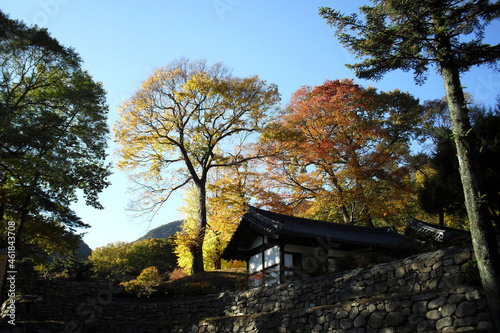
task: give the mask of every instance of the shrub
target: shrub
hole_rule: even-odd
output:
[[[90,263],[79,258],[76,252],[72,252],[68,255],[62,256],[58,255],[51,258],[49,262],[38,264],[35,268],[42,277],[48,279],[66,279],[80,281],[91,279],[91,265]]]
[[[120,283],[125,287],[125,291],[131,294],[133,294],[139,297],[144,297],[142,296],[150,297],[156,291],[155,289],[163,280],[157,268],[153,266],[151,267],[145,268],[137,278],[126,282]]]
[[[199,281],[201,282],[196,282],[186,283],[185,286],[184,291],[186,295],[196,296],[197,295],[203,295],[208,294],[212,292],[215,292],[215,287],[212,285],[207,281]]]
[[[176,268],[171,274],[170,272],[169,278],[172,282],[173,281],[184,278],[188,276],[190,276],[186,273],[185,273],[184,269],[180,268]]]
[[[170,271],[176,267],[176,257],[173,251],[173,238],[144,240],[133,243],[120,242],[108,244],[105,246],[95,249],[89,259],[93,265],[94,277],[103,278],[117,278],[123,281],[138,275],[146,268],[153,266],[157,268],[161,274]]]

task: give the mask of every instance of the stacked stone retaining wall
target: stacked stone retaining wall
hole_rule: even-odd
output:
[[[5,323],[0,328],[16,332],[63,332],[169,332],[337,332],[341,333],[402,332],[488,332],[491,328],[487,306],[480,288],[471,284],[466,277],[464,264],[470,262],[473,253],[470,247],[461,248],[452,247],[366,268],[274,286],[257,288],[241,292],[225,293],[196,298],[174,299],[127,299],[116,296],[117,287],[109,283],[94,284],[90,283],[70,284],[47,282],[37,284],[37,296],[26,296],[17,303],[17,324],[14,330]]]

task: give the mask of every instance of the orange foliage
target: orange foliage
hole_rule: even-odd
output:
[[[302,87],[294,94],[288,107],[284,109],[279,120],[269,125],[261,140],[261,144],[272,157],[267,162],[267,166],[269,186],[283,201],[277,205],[283,210],[283,204],[294,209],[294,213],[330,220],[339,220],[339,213],[344,223],[354,223],[362,220],[370,224],[373,218],[391,215],[404,208],[404,203],[399,202],[403,192],[410,190],[405,181],[408,171],[397,163],[399,156],[394,152],[397,147],[389,136],[386,116],[374,98],[374,89],[365,89],[349,80],[327,81],[319,87]]]

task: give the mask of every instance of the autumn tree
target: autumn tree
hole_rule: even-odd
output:
[[[127,172],[139,191],[137,205],[139,211],[156,213],[173,192],[190,183],[194,184],[198,194],[198,209],[196,231],[197,242],[193,243],[190,249],[193,257],[192,273],[203,272],[202,246],[207,224],[206,198],[207,194],[207,180],[211,169],[235,165],[255,157],[245,154],[244,144],[249,141],[253,133],[258,132],[266,121],[268,112],[280,100],[276,85],[268,85],[256,76],[245,78],[233,77],[228,69],[221,64],[207,65],[206,61],[190,61],[183,59],[156,70],[131,99],[123,103],[120,109],[120,119],[115,128],[116,138],[119,145],[119,167]]]
[[[110,243],[104,246],[96,248],[92,253],[89,259],[92,265],[92,269],[96,277],[107,278],[120,278],[126,274],[130,269],[127,256],[129,248],[126,242],[117,242],[113,243]]]
[[[474,139],[470,132],[471,127],[468,109],[461,81],[461,74],[476,66],[483,65],[495,66],[500,58],[500,44],[491,45],[484,42],[486,26],[500,17],[500,2],[474,0],[454,1],[431,0],[415,1],[387,0],[372,0],[373,6],[363,5],[359,11],[365,16],[361,19],[357,14],[345,15],[331,8],[321,8],[320,13],[336,31],[337,36],[341,43],[360,58],[360,62],[347,66],[354,69],[358,77],[377,80],[390,71],[397,69],[414,72],[416,82],[422,84],[430,67],[435,67],[443,79],[459,164],[460,173],[475,252],[482,281],[491,311],[496,330],[500,332],[500,260],[492,220],[485,203],[490,198],[484,197],[484,192],[475,154]]]
[[[408,149],[409,130],[394,124],[407,124],[398,120],[420,110],[418,101],[408,95],[397,91],[390,93],[377,94],[373,89],[365,89],[349,80],[335,80],[316,87],[303,87],[294,94],[290,103],[282,112],[277,121],[270,124],[262,137],[261,143],[272,157],[268,161],[268,173],[277,184],[277,188],[282,189],[281,196],[288,197],[288,203],[307,215],[326,220],[337,220],[337,211],[344,223],[357,223],[362,222],[371,225],[373,219],[396,214],[404,208],[404,193],[410,191],[408,180],[408,170],[400,164]],[[394,107],[399,104],[405,107]]]
[[[16,223],[15,244],[21,255],[76,249],[80,237],[75,234],[76,229],[88,227],[70,208],[71,203],[76,202],[78,192],[83,191],[86,204],[96,208],[103,208],[98,201],[98,194],[109,185],[106,179],[110,173],[109,167],[105,164],[108,128],[106,123],[108,110],[105,101],[105,92],[101,84],[94,81],[90,75],[81,68],[81,58],[71,49],[63,46],[43,29],[27,27],[24,23],[10,19],[0,11],[0,217],[2,232],[10,220]]]
[[[207,200],[208,206],[207,214],[208,218],[208,225],[211,235],[208,240],[212,245],[212,260],[214,269],[221,269],[223,264],[222,253],[226,247],[237,228],[242,217],[247,209],[247,204],[250,202],[253,191],[251,183],[253,175],[249,170],[248,162],[229,168],[220,169],[216,172],[212,173],[210,180],[207,186],[209,193]],[[231,263],[224,262],[225,266],[230,266]]]
[[[128,277],[136,277],[145,269],[149,267],[155,267],[162,274],[173,271],[176,267],[176,257],[174,253],[174,240],[172,236],[164,239],[148,239],[132,243],[122,242],[111,243],[93,250],[89,260],[92,265],[92,269],[96,277],[105,278],[125,279]]]

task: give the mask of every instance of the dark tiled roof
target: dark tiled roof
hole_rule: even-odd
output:
[[[231,252],[235,252],[238,248],[245,236],[252,232],[256,232],[267,236],[274,239],[282,238],[309,241],[315,241],[319,239],[326,239],[331,243],[337,243],[343,245],[362,247],[395,248],[393,247],[408,245],[411,241],[407,238],[393,231],[388,227],[367,227],[334,223],[302,218],[279,214],[248,206],[248,211],[243,217],[239,226],[225,250],[223,256],[227,258],[231,258]]]
[[[408,235],[414,232],[433,239],[440,242],[447,241],[455,237],[465,237],[470,234],[468,231],[457,229],[452,228],[435,224],[432,224],[421,221],[411,217],[407,224],[407,226],[403,233],[404,235]]]

